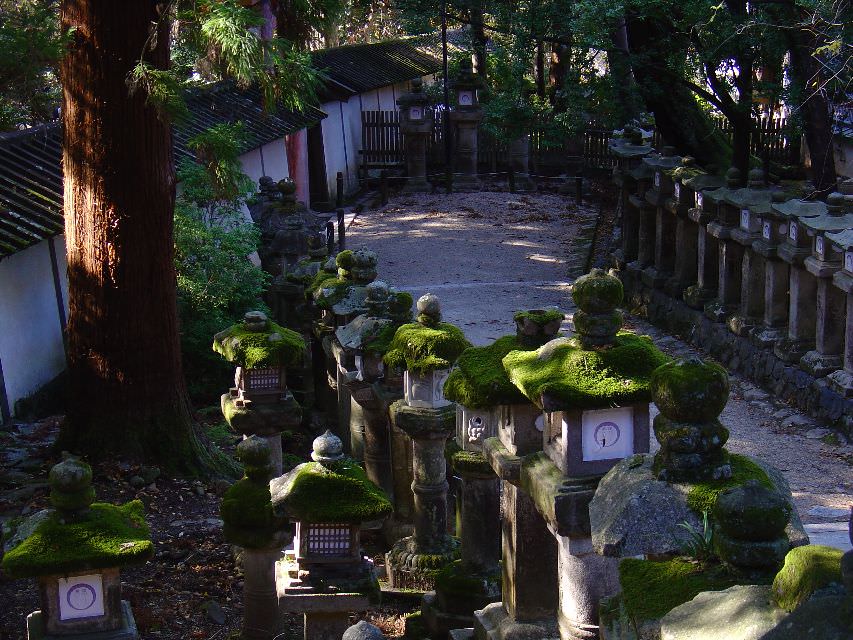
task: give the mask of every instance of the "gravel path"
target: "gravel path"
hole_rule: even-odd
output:
[[[557,307],[568,313],[564,329],[571,331],[571,281],[567,276],[567,264],[586,258],[577,252],[589,250],[574,242],[590,209],[578,209],[569,199],[554,195],[523,195],[503,193],[397,196],[381,209],[361,213],[351,225],[348,238],[349,247],[367,246],[379,253],[379,277],[418,296],[429,291],[440,296],[445,320],[459,325],[474,344],[483,344],[514,331],[513,312],[523,309]],[[728,446],[733,452],[746,453],[764,459],[783,471],[791,486],[798,509],[814,542],[849,548],[846,519],[853,503],[853,447],[819,424],[774,399],[739,376],[732,376],[732,395],[721,419],[732,432]],[[694,348],[633,317],[629,323],[634,330],[651,335],[663,350],[673,355],[699,354]]]

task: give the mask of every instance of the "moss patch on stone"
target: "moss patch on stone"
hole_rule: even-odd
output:
[[[712,512],[718,497],[725,490],[739,486],[752,479],[756,480],[769,489],[775,490],[774,485],[765,471],[757,464],[744,455],[730,454],[730,463],[733,475],[726,480],[702,482],[691,485],[686,499],[688,507],[700,516],[705,511]]]
[[[542,408],[544,394],[573,409],[592,409],[650,401],[649,385],[651,373],[659,366],[667,362],[669,358],[656,348],[649,337],[621,331],[612,345],[599,349],[583,350],[576,340],[553,341],[534,351],[514,351],[505,356],[503,363],[511,381],[529,400]]]
[[[627,614],[636,621],[658,619],[676,607],[691,600],[701,592],[723,590],[740,583],[736,578],[728,574],[719,564],[703,569],[700,564],[681,558],[664,561],[653,561],[630,558],[622,559],[619,568],[620,581],[622,588],[622,600]]]
[[[244,478],[233,485],[225,492],[220,508],[220,513],[224,523],[223,530],[224,537],[227,542],[246,548],[259,549],[268,547],[274,540],[276,532],[284,526],[285,521],[274,514],[271,503],[271,494],[267,484],[263,484]]]
[[[240,322],[214,336],[213,349],[227,360],[240,366],[250,368],[294,365],[300,362],[306,347],[304,339],[296,332],[269,321],[267,331],[259,332],[249,331]]]
[[[792,611],[807,601],[814,592],[833,583],[842,584],[841,563],[843,552],[839,549],[821,545],[807,545],[791,549],[786,556],[783,567],[774,578],[772,591],[774,600],[778,606],[788,611]]]
[[[451,463],[454,470],[461,474],[492,475],[493,471],[486,458],[482,453],[473,451],[458,450],[451,455]]]
[[[380,488],[370,481],[362,468],[352,460],[344,459],[327,467],[317,462],[310,462],[301,464],[279,479],[273,481],[274,505],[275,511],[295,520],[315,523],[330,522],[362,522],[380,519],[390,514],[394,508]]]
[[[153,556],[154,549],[144,517],[144,508],[141,501],[135,500],[120,506],[102,503],[94,503],[87,518],[76,523],[62,524],[59,514],[54,513],[19,545],[5,554],[2,564],[3,571],[11,578],[18,578],[65,574],[92,569],[110,568],[142,563]]]
[[[445,382],[444,393],[446,398],[472,409],[485,409],[501,404],[519,404],[527,401],[521,391],[511,382],[502,361],[510,352],[518,350],[527,351],[532,349],[521,344],[515,336],[505,336],[484,347],[471,347],[462,352],[456,363],[456,367]]]
[[[363,347],[365,353],[379,355],[383,355],[387,353],[390,348],[398,326],[394,324],[387,324],[378,333],[364,342]]]
[[[528,319],[539,326],[543,326],[552,322],[557,321],[562,322],[565,316],[562,311],[555,309],[548,309],[550,310],[520,311],[515,313],[513,317],[516,322]]]
[[[398,367],[422,374],[433,370],[450,368],[465,349],[471,346],[460,329],[452,324],[441,322],[434,327],[427,327],[418,323],[404,324],[397,329],[384,359],[385,363],[390,367]]]
[[[307,288],[306,293],[312,296],[324,286],[327,281],[333,280],[337,280],[337,274],[330,272],[321,269],[313,278]]]
[[[351,280],[347,280],[336,277],[323,279],[321,283],[314,291],[314,297],[316,306],[321,309],[329,309],[336,304],[345,298],[350,288],[356,285]]]

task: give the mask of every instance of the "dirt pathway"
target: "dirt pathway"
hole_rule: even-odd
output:
[[[352,224],[348,238],[350,247],[366,246],[379,253],[379,277],[418,296],[429,291],[440,296],[445,320],[459,325],[474,344],[483,344],[514,331],[513,312],[523,309],[558,307],[570,317],[574,310],[570,295],[571,279],[567,276],[569,264],[585,263],[588,246],[576,241],[589,219],[590,209],[579,209],[568,199],[553,195],[524,195],[501,193],[400,196],[379,210],[363,212]],[[732,376],[732,396],[721,418],[731,431],[730,450],[762,458],[782,470],[791,485],[797,506],[814,542],[850,548],[846,523],[853,500],[853,447],[807,417],[780,403],[739,376]],[[662,349],[672,355],[699,354],[692,347],[633,317],[629,323],[635,330],[651,335]],[[572,330],[568,320],[563,329]]]

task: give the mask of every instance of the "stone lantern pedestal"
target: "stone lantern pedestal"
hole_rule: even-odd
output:
[[[619,267],[636,260],[638,247],[638,233],[639,220],[637,211],[629,207],[629,196],[635,191],[636,183],[631,172],[638,166],[642,158],[652,152],[651,145],[643,144],[642,135],[637,131],[633,137],[615,137],[610,140],[609,149],[616,159],[616,165],[613,170],[613,181],[618,189],[618,195],[617,214],[621,221],[621,243],[614,256]]]
[[[716,219],[720,201],[728,191],[728,187],[720,187],[716,189],[711,188],[695,191],[695,207],[688,210],[688,216],[697,226],[697,283],[686,288],[683,295],[685,303],[692,308],[702,311],[706,305],[716,299],[719,280],[719,243],[716,237],[708,231],[709,224]]]
[[[509,142],[509,149],[510,163],[513,171],[516,191],[524,191],[528,192],[536,190],[536,184],[530,177],[529,159],[530,141],[530,134],[525,134]]]
[[[456,167],[453,188],[458,191],[478,191],[482,187],[478,175],[478,127],[484,116],[478,101],[477,91],[482,87],[482,81],[478,75],[473,72],[470,60],[463,60],[460,66],[460,72],[453,84],[457,99],[457,107],[447,114],[456,131],[455,149],[456,153],[455,162]]]
[[[426,178],[426,160],[427,140],[431,137],[434,125],[433,113],[429,106],[429,101],[422,91],[422,81],[419,77],[411,81],[411,92],[403,95],[397,100],[397,104],[400,108],[400,130],[404,137],[407,169],[408,176],[402,193],[430,192],[432,188]]]
[[[632,210],[630,215],[637,221],[637,252],[636,259],[626,264],[626,269],[629,273],[633,272],[636,279],[640,279],[642,270],[654,264],[656,208],[645,199],[646,191],[651,187],[654,177],[654,169],[645,161],[652,156],[647,156],[638,166],[629,172],[635,184],[635,191],[628,198],[628,209]]]
[[[789,265],[779,258],[778,249],[787,236],[787,225],[785,217],[775,208],[784,202],[784,195],[780,192],[775,192],[769,209],[761,216],[761,236],[752,243],[752,250],[764,259],[764,276],[763,289],[764,301],[762,323],[751,331],[750,340],[758,346],[770,348],[787,333]]]
[[[674,271],[675,255],[675,221],[664,208],[673,192],[673,182],[670,172],[681,163],[682,157],[674,155],[674,147],[665,147],[661,155],[652,155],[644,158],[643,162],[648,164],[653,170],[652,186],[645,193],[645,201],[655,208],[655,213],[653,243],[654,249],[653,264],[643,270],[642,280],[647,287],[661,288]]]
[[[846,324],[844,332],[844,349],[843,368],[830,374],[827,379],[831,387],[847,398],[853,397],[853,230],[827,234],[827,239],[832,241],[837,250],[842,251],[844,256],[841,270],[836,272],[833,276],[833,285],[846,296]]]
[[[121,599],[120,567],[143,563],[153,556],[153,549],[139,500],[120,506],[93,503],[95,493],[91,485],[92,473],[89,465],[70,457],[52,468],[49,475],[52,508],[38,515],[32,533],[3,555],[2,570],[10,578],[34,578],[38,579],[41,609],[27,616],[27,632],[29,640],[137,640],[138,633],[130,605]]]

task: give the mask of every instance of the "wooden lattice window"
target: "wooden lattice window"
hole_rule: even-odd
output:
[[[350,555],[351,549],[351,533],[349,524],[313,524],[308,527],[307,550],[308,556],[339,557],[346,557]]]
[[[246,389],[250,390],[256,390],[279,389],[281,385],[281,368],[259,368],[257,369],[250,369],[245,372]]]

